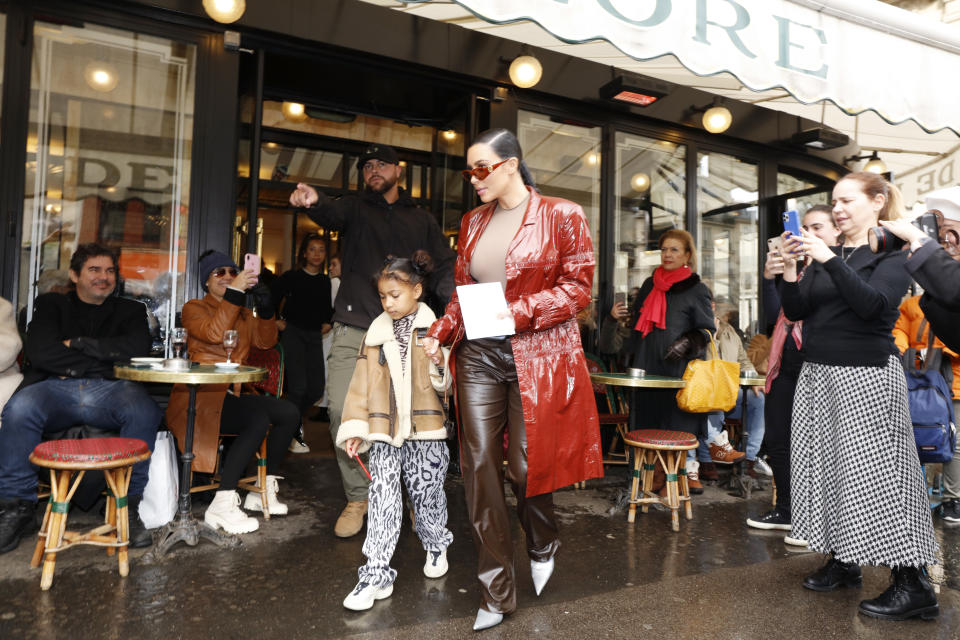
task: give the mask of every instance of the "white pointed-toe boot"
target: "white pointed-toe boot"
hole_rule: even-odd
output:
[[[552,558],[542,563],[531,559],[531,574],[536,594],[539,596],[552,575],[554,568],[554,559]]]
[[[213,500],[204,515],[204,522],[215,529],[222,528],[228,533],[233,534],[249,533],[257,530],[259,525],[257,520],[248,516],[239,508],[240,502],[239,496],[235,490],[228,491],[217,491]]]
[[[285,515],[289,512],[286,504],[279,502],[277,497],[279,488],[278,480],[284,478],[280,476],[266,475],[267,501],[267,505],[270,516],[275,516]],[[244,504],[244,509],[251,511],[262,511],[262,500],[260,494],[252,491],[247,493]]]
[[[493,627],[501,623],[503,619],[503,614],[491,612],[481,608],[479,608],[477,614],[473,627],[473,631],[478,631]]]

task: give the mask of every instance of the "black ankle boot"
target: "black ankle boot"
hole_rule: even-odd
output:
[[[936,618],[939,613],[939,608],[934,590],[927,580],[924,569],[913,567],[894,567],[891,571],[891,585],[878,597],[860,602],[859,612],[867,616],[890,620],[904,620],[918,616],[927,620]]]
[[[143,548],[151,546],[153,542],[152,534],[147,529],[139,516],[139,506],[142,499],[142,495],[137,496],[128,496],[128,526],[129,535],[128,546],[131,548]]]
[[[0,554],[14,550],[19,544],[21,538],[34,532],[38,529],[35,513],[36,509],[36,503],[28,500],[14,499],[0,499]]]
[[[844,586],[851,587],[860,587],[862,583],[862,574],[859,565],[841,562],[831,555],[826,564],[817,571],[804,579],[803,587],[820,592],[828,592]]]

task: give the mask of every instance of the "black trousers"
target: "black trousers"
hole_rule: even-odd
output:
[[[285,454],[290,442],[300,425],[300,412],[293,403],[270,396],[247,395],[235,396],[228,393],[225,397],[221,415],[220,428],[221,433],[235,435],[222,464],[220,490],[234,490],[247,465],[253,458],[260,444],[269,431],[267,443],[267,474],[277,475],[277,469]]]
[[[763,446],[767,454],[767,459],[772,469],[776,486],[777,507],[787,513],[791,512],[791,475],[790,458],[792,413],[797,382],[802,360],[796,349],[785,347],[780,372],[771,384],[770,391],[767,395],[764,411],[765,427]]]
[[[492,612],[510,613],[516,609],[516,582],[510,520],[503,488],[503,463],[505,452],[507,462],[506,475],[517,500],[517,514],[526,538],[527,556],[536,561],[550,560],[559,546],[558,530],[553,510],[552,493],[526,497],[527,461],[527,445],[520,392],[510,339],[488,338],[463,342],[458,348],[456,356],[457,387],[461,420],[461,461],[468,512],[478,556],[478,577],[481,583],[484,608]],[[507,437],[507,447],[504,453],[504,433]]]
[[[288,323],[280,338],[284,350],[285,370],[285,397],[299,408],[301,413],[305,412],[317,401],[323,397],[325,382],[325,359],[323,353],[323,332],[305,330]]]

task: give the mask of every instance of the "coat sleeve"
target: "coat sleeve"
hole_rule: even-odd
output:
[[[934,299],[942,306],[960,311],[960,263],[952,258],[937,242],[927,242],[909,257],[905,263],[906,270],[924,290],[928,298]]]
[[[196,340],[210,344],[220,344],[223,339],[223,333],[227,330],[235,327],[243,306],[243,294],[228,288],[225,297],[220,301],[215,313],[210,315],[201,300],[191,300],[184,305],[182,313],[182,324],[187,330],[189,340]]]
[[[808,288],[817,274],[816,269],[810,268],[801,282],[790,282],[784,281],[782,292],[782,302],[784,314],[787,319],[794,322],[805,319],[811,312]]]
[[[688,330],[699,330],[704,329],[715,333],[716,328],[712,306],[712,296],[709,289],[701,282],[696,285],[692,291],[692,300],[688,310]]]
[[[252,338],[252,342],[253,346],[259,349],[264,350],[273,348],[278,343],[278,328],[274,317],[266,318],[256,317],[258,318],[250,318],[255,322]]]
[[[363,443],[358,449],[358,453],[366,452],[372,446],[369,437],[369,408],[368,399],[369,361],[365,340],[361,344],[353,374],[345,399],[341,423],[337,432],[335,445],[345,450],[345,440],[356,437],[362,439]]]
[[[4,372],[13,367],[22,348],[21,338],[17,329],[12,303],[0,298],[0,373]]]
[[[90,369],[99,365],[99,361],[92,356],[64,345],[65,333],[61,324],[61,315],[58,303],[65,303],[67,297],[54,293],[40,296],[36,299],[33,316],[30,323],[24,348],[25,355],[31,367],[48,374],[71,377],[83,377]],[[62,296],[62,300],[54,296]]]
[[[573,318],[590,303],[595,260],[592,244],[585,215],[577,205],[571,213],[558,213],[561,222],[555,230],[554,241],[559,250],[561,269],[554,286],[535,293],[523,295],[509,304],[509,308],[513,316],[517,332],[538,331],[550,328]]]

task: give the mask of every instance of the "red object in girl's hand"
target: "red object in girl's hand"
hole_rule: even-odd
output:
[[[354,454],[353,458],[354,457],[365,473],[370,481],[372,482],[372,477],[371,475],[362,462],[358,454]]]

